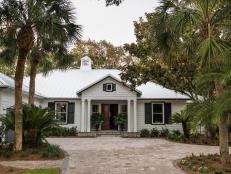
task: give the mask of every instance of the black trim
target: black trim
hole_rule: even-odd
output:
[[[160,102],[156,101],[152,101],[152,102],[145,103],[144,109],[145,111],[145,124],[156,125],[163,125],[170,124],[169,121],[172,114],[172,103],[163,102],[159,101]],[[156,103],[163,104],[164,106],[164,114],[163,112],[164,116],[163,116],[164,118],[164,123],[152,123],[153,115],[152,111],[153,104],[155,104]]]
[[[151,125],[165,125],[166,124],[165,121],[165,106],[164,108],[165,103],[163,101],[161,102],[155,101],[157,102],[151,102],[151,108],[152,114],[151,112],[152,116],[151,120],[152,118],[151,122]],[[163,113],[163,123],[153,123],[153,104],[162,104],[164,109],[162,115]]]
[[[114,83],[104,83],[103,86],[103,91],[108,92],[112,92],[116,91],[116,84]],[[107,90],[107,85],[111,85],[111,90],[109,90],[111,91]]]

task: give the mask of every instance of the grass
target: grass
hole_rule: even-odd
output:
[[[24,170],[17,173],[18,174],[60,174],[60,169],[58,168],[52,168],[48,169],[36,169]]]

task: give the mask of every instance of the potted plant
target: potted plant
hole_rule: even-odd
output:
[[[100,113],[93,113],[91,116],[91,120],[92,126],[93,124],[96,128],[96,130],[101,130],[102,122],[103,124],[104,120],[103,115]]]
[[[115,117],[115,121],[118,126],[118,131],[124,130],[122,129],[124,128],[127,121],[127,114],[125,113],[120,113],[119,115]]]

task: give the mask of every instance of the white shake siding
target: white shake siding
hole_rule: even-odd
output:
[[[15,105],[14,92],[12,89],[6,88],[2,88],[4,89],[0,89],[0,114],[4,114],[6,113],[6,109]],[[28,103],[28,96],[27,94],[23,94],[23,103]],[[40,99],[35,99],[35,105],[40,106],[41,106],[41,104],[42,100]]]
[[[104,80],[98,83],[84,91],[82,93],[81,97],[84,98],[89,98],[93,100],[95,99],[106,100],[126,100],[130,98],[136,98],[137,93],[133,91],[132,91],[128,88],[120,83],[119,83],[113,79],[109,77]],[[106,83],[112,83],[116,84],[116,91],[111,92],[107,92],[103,91],[103,84],[105,84]]]

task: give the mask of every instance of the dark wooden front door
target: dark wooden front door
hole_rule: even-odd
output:
[[[110,105],[108,104],[104,104],[100,107],[102,108],[102,113],[104,117],[104,121],[102,129],[103,128],[105,130],[109,130],[110,128]]]

